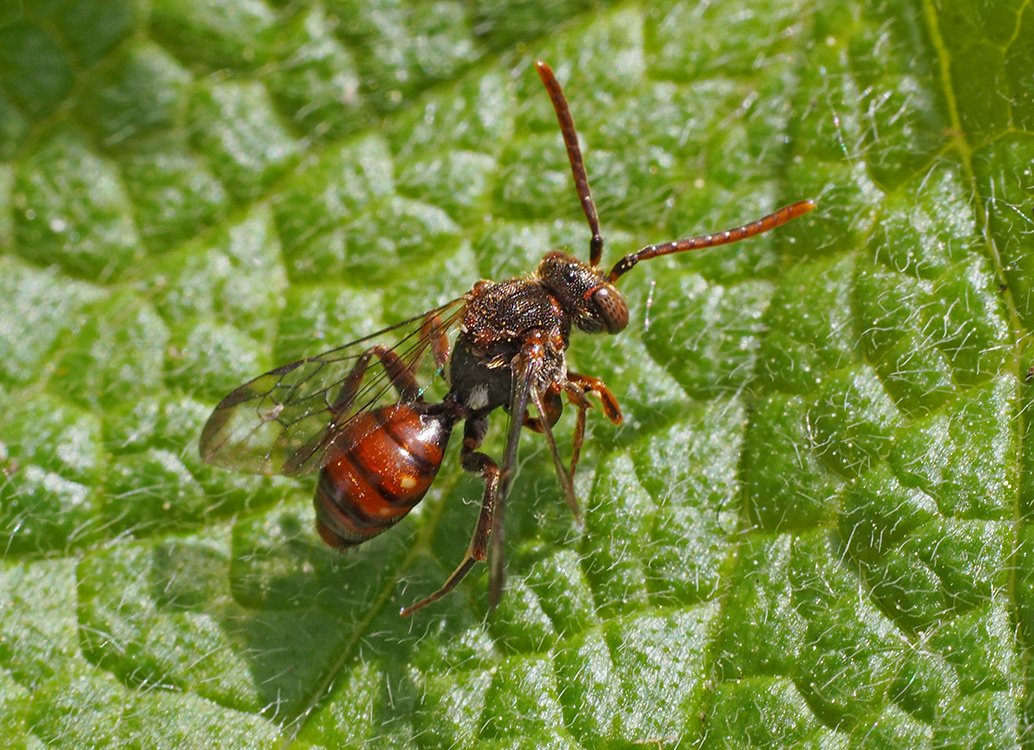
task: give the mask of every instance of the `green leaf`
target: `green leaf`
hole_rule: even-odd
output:
[[[1034,451],[1029,416],[1034,397],[1032,216],[1034,7],[1025,2],[698,2],[316,0],[17,0],[0,8],[0,734],[8,747],[404,747],[408,748],[849,747],[1016,747],[1033,741]],[[727,248],[649,261],[621,280],[633,321],[619,337],[574,336],[571,368],[603,378],[621,400],[626,422],[618,429],[593,410],[576,485],[586,519],[580,528],[564,505],[544,443],[526,434],[506,520],[508,591],[490,614],[483,567],[441,602],[404,621],[397,610],[437,588],[460,558],[476,517],[481,481],[460,471],[456,441],[429,496],[402,526],[345,556],[324,546],[313,531],[313,479],[255,478],[208,467],[197,454],[198,433],[215,403],[232,387],[276,365],[338,345],[462,294],[477,280],[528,273],[552,246],[585,253],[588,240],[550,103],[530,65],[538,57],[553,63],[573,109],[606,236],[608,262],[645,244],[736,225],[796,199],[816,198],[819,210],[773,233]],[[557,432],[565,450],[574,435],[570,413]],[[500,418],[485,447],[498,454]]]

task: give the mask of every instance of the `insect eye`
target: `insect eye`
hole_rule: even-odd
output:
[[[566,282],[572,283],[577,280],[577,273],[576,269],[572,266],[565,266],[563,273],[563,277]]]
[[[592,297],[601,318],[609,333],[618,333],[628,325],[628,311],[627,304],[618,292],[610,286],[604,286],[595,291]]]

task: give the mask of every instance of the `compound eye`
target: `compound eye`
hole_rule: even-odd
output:
[[[617,290],[608,285],[600,288],[592,295],[592,299],[608,332],[614,334],[620,332],[628,325],[628,308],[626,302]]]

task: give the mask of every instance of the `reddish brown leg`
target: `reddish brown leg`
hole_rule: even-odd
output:
[[[466,422],[461,458],[464,469],[473,473],[479,473],[486,481],[479,518],[464,558],[440,588],[429,596],[400,611],[401,616],[408,616],[449,593],[470,571],[477,562],[485,560],[491,544],[491,558],[489,590],[489,606],[494,609],[500,598],[504,582],[503,531],[502,523],[506,498],[512,479],[523,418],[513,415],[524,415],[527,411],[533,377],[540,367],[542,358],[542,334],[532,332],[513,366],[513,389],[508,410],[511,416],[507,431],[507,439],[501,466],[488,456],[477,451],[487,430],[487,418],[471,419]]]
[[[540,421],[554,464],[557,475],[564,493],[564,498],[571,510],[578,524],[582,525],[582,515],[574,492],[572,476],[565,465],[559,451],[549,420],[545,419]],[[533,390],[531,394],[532,400],[541,413],[546,414],[546,407],[539,391]]]
[[[334,402],[331,406],[331,411],[336,415],[343,413],[354,403],[371,361],[375,357],[379,359],[391,384],[398,392],[403,401],[421,400],[421,390],[416,378],[415,370],[423,356],[418,356],[409,366],[397,352],[381,345],[375,345],[366,350],[359,358],[347,376]],[[421,326],[417,346],[422,349],[429,345],[438,366],[444,368],[449,356],[449,343],[438,314],[427,317]]]
[[[623,419],[617,399],[605,384],[598,378],[569,371],[565,390],[571,403],[579,409],[574,434],[570,472],[572,479],[575,474],[584,438],[586,422],[586,412],[591,403],[585,398],[585,394],[590,393],[596,395],[600,400],[605,414],[612,423],[620,425]]]
[[[467,550],[461,562],[437,591],[399,612],[401,616],[406,617],[443,597],[465,578],[476,563],[485,561],[494,523],[494,518],[502,471],[492,458],[476,450],[483,440],[488,428],[487,418],[468,420],[465,424],[464,438],[461,450],[461,460],[464,470],[478,474],[485,480],[485,486],[478,520]]]
[[[543,394],[542,399],[545,410],[544,416],[546,417],[550,426],[554,426],[558,421],[562,414],[563,406],[559,390],[551,389]],[[537,433],[543,433],[545,428],[540,417],[532,417],[526,412],[524,418],[524,426]]]
[[[399,393],[403,400],[417,400],[420,394],[420,390],[414,374],[397,353],[381,345],[376,345],[365,351],[359,358],[347,376],[336,398],[331,406],[331,410],[336,416],[344,413],[354,402],[372,359],[378,357],[392,385]]]
[[[574,384],[585,393],[592,394],[599,398],[605,415],[614,425],[620,425],[623,419],[619,403],[614,395],[601,379],[574,372],[568,372],[568,382]]]
[[[427,316],[422,326],[420,335],[422,339],[430,342],[432,352],[436,365],[440,368],[445,367],[448,362],[450,354],[450,348],[448,338],[441,319],[438,314]]]
[[[569,400],[578,410],[573,440],[571,461],[569,470],[573,481],[576,471],[585,434],[586,420],[586,412],[592,405],[586,398],[582,390],[570,381],[564,386]]]
[[[523,422],[522,416],[526,413],[531,395],[532,383],[541,368],[544,352],[545,333],[539,330],[528,332],[520,354],[512,362],[512,387],[508,412],[510,417],[507,429],[507,437],[502,460],[500,482],[491,540],[489,587],[489,605],[493,610],[500,600],[505,582],[504,529],[505,505],[516,467],[516,458]]]

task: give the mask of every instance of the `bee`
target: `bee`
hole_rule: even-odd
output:
[[[813,200],[799,201],[749,223],[715,233],[650,245],[621,258],[607,273],[601,267],[604,242],[573,120],[561,88],[550,66],[540,60],[535,66],[552,102],[569,159],[577,196],[590,231],[588,263],[558,249],[546,253],[532,274],[497,282],[480,280],[462,297],[388,328],[317,355],[280,366],[236,388],[216,406],[202,432],[199,452],[206,462],[232,470],[292,476],[318,472],[315,496],[316,529],[325,543],[341,550],[352,548],[394,526],[422,500],[437,475],[453,431],[463,423],[460,464],[485,482],[479,513],[469,545],[459,564],[436,591],[399,611],[406,617],[451,592],[477,563],[490,559],[489,606],[498,604],[504,585],[503,522],[507,497],[514,475],[520,437],[524,427],[545,436],[565,502],[580,523],[581,515],[572,483],[585,435],[586,413],[595,400],[613,425],[623,422],[618,400],[600,378],[569,370],[565,356],[572,332],[618,334],[629,324],[629,307],[615,285],[642,260],[730,243],[767,232],[814,209]],[[503,453],[499,461],[479,450],[488,430],[490,415],[502,406],[508,416]],[[577,411],[570,460],[563,459],[553,432],[566,402]],[[445,396],[432,399],[429,381],[439,382]]]

